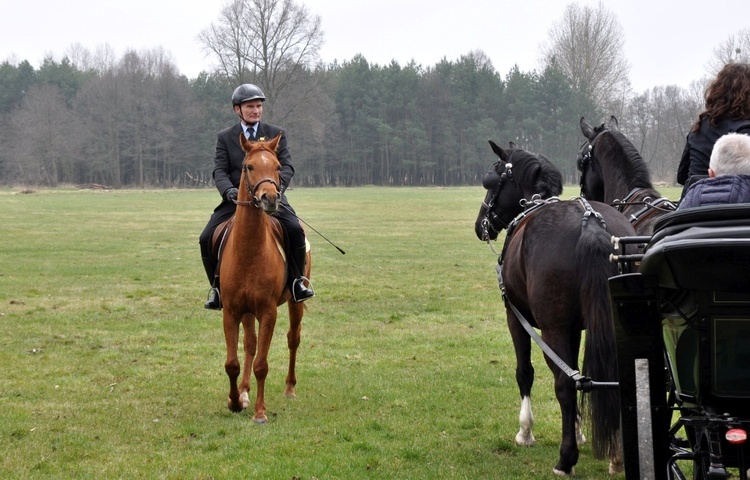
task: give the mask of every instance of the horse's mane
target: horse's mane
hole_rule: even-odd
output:
[[[540,154],[536,154],[520,149],[515,149],[512,154],[513,174],[515,179],[523,190],[529,191],[533,194],[539,194],[544,198],[561,195],[563,189],[562,174],[546,157]]]
[[[599,154],[596,156],[601,160],[606,155],[609,159],[623,158],[627,159],[627,162],[618,162],[611,167],[623,172],[623,178],[628,179],[629,184],[629,188],[653,188],[650,177],[650,172],[645,161],[630,140],[621,131],[609,129],[608,131],[613,141],[605,143],[605,155]],[[607,137],[605,134],[599,141],[604,143]]]

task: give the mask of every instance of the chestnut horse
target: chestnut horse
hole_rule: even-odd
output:
[[[283,232],[279,222],[272,215],[281,205],[279,170],[281,166],[276,155],[276,149],[281,135],[269,141],[250,142],[241,133],[240,142],[245,153],[234,222],[226,240],[221,259],[220,282],[222,287],[223,321],[227,352],[225,369],[229,377],[230,388],[228,400],[229,409],[238,413],[249,406],[250,372],[254,373],[257,385],[253,422],[267,423],[264,389],[268,370],[267,358],[276,322],[278,306],[288,302],[290,326],[287,336],[289,352],[289,365],[284,395],[294,399],[296,380],[295,371],[296,355],[299,344],[304,305],[293,301],[287,285]],[[241,372],[238,354],[239,328],[241,323],[243,328],[244,362],[241,381],[238,389],[237,380]],[[308,251],[304,276],[310,278],[311,255]],[[256,335],[256,319],[259,327]]]
[[[607,279],[617,273],[617,266],[608,259],[612,253],[611,236],[634,236],[634,229],[618,211],[605,204],[577,199],[561,202],[556,196],[562,192],[562,175],[547,159],[518,148],[512,143],[507,151],[490,141],[493,151],[501,159],[492,166],[482,183],[488,191],[475,224],[475,232],[481,241],[495,240],[501,230],[507,229],[503,251],[499,260],[498,277],[506,308],[506,318],[516,354],[516,379],[521,396],[520,429],[515,438],[516,444],[530,446],[536,442],[532,432],[534,420],[531,408],[531,389],[535,378],[531,358],[531,327],[541,330],[541,338],[559,359],[559,363],[545,352],[545,359],[554,376],[554,386],[562,417],[562,437],[558,461],[553,470],[557,475],[571,475],[579,456],[578,442],[583,440],[580,432],[576,386],[579,376],[577,369],[582,330],[587,330],[582,372],[595,382],[614,382],[618,381],[614,331]],[[612,473],[622,470],[621,446],[619,440],[619,397],[616,390],[593,390],[581,409],[591,422],[593,451],[597,458],[608,456]],[[531,326],[522,325],[523,318]]]
[[[611,116],[607,124],[594,128],[586,122],[583,116],[580,121],[581,132],[588,139],[579,152],[577,166],[581,172],[580,181],[581,195],[588,199],[607,203],[614,206],[630,220],[639,235],[652,235],[655,221],[664,214],[676,210],[676,205],[659,194],[652,185],[647,164],[629,139],[619,130],[616,117]]]

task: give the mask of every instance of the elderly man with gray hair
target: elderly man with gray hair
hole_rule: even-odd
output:
[[[709,178],[698,181],[689,188],[679,205],[678,210],[702,206],[732,203],[750,203],[750,136],[737,133],[728,133],[720,138],[714,145],[710,158],[709,169]]]

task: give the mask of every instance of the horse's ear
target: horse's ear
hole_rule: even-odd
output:
[[[275,138],[270,142],[270,147],[274,153],[277,149],[279,143],[282,136],[283,132],[279,132]]]
[[[516,149],[519,147],[513,141],[509,141],[509,148],[512,149]]]
[[[501,160],[506,161],[507,161],[508,157],[509,157],[506,151],[501,147],[497,145],[494,141],[490,140],[489,139],[489,143],[493,151]]]
[[[244,133],[242,131],[239,135],[239,139],[241,147],[244,152],[248,152],[250,151],[251,143],[246,137]]]
[[[612,115],[607,125],[608,129],[611,130],[618,130],[618,123],[617,118],[613,115]]]
[[[595,132],[592,126],[585,121],[585,117],[582,116],[580,122],[580,127],[583,135],[590,141],[595,137]]]

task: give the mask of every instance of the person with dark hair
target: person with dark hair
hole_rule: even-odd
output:
[[[280,127],[262,122],[263,106],[265,96],[259,87],[253,84],[244,84],[237,87],[232,94],[232,106],[240,121],[218,133],[214,163],[213,178],[222,200],[215,209],[199,238],[202,260],[211,288],[204,306],[208,309],[221,309],[219,281],[217,273],[217,260],[212,254],[212,237],[216,227],[234,215],[245,154],[240,145],[239,134],[245,135],[249,140],[271,140],[281,133],[276,153],[281,166],[280,177],[281,208],[274,214],[284,229],[288,238],[287,253],[290,280],[289,287],[295,302],[302,302],[315,295],[309,280],[302,275],[305,270],[306,246],[305,235],[297,217],[284,194],[290,183],[294,174],[294,170],[287,144],[286,134]]]
[[[729,63],[723,67],[716,77],[709,85],[705,93],[705,109],[700,112],[688,135],[677,173],[678,184],[684,185],[683,196],[690,184],[708,175],[709,161],[714,143],[725,134],[733,132],[750,134],[750,63]]]
[[[679,203],[678,210],[694,207],[732,203],[750,203],[750,135],[735,133],[728,133],[717,140],[713,147],[708,170],[708,178],[702,179],[689,186],[683,198]]]

